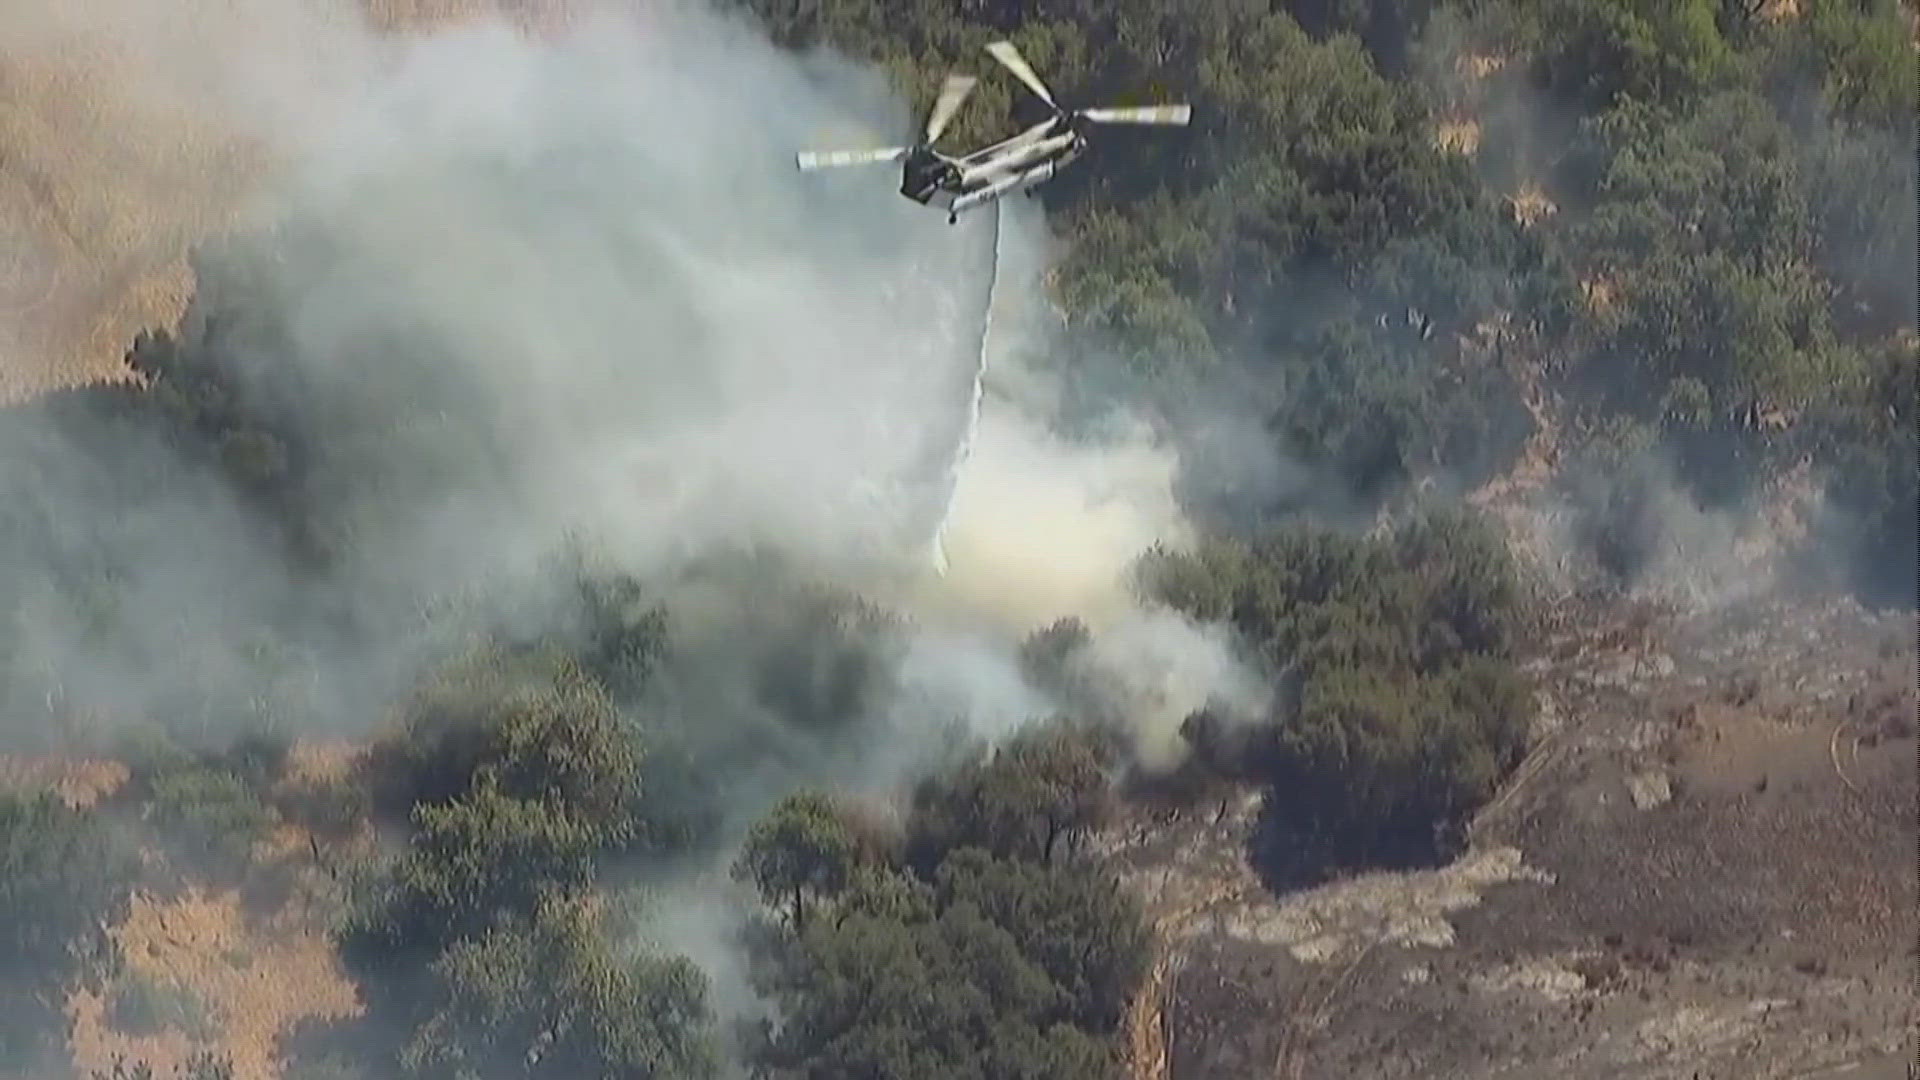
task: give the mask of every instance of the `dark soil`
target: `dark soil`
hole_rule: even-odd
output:
[[[1190,897],[1230,882],[1236,896],[1188,920],[1163,1010],[1170,1076],[1182,1080],[1224,1077],[1790,1077],[1897,1075],[1914,1050],[1916,767],[1914,622],[1836,602],[1777,597],[1732,609],[1646,620],[1624,635],[1604,611],[1564,611],[1564,633],[1540,642],[1544,725],[1531,760],[1475,825],[1470,853],[1509,848],[1550,880],[1489,883],[1444,915],[1453,937],[1446,944],[1397,931],[1416,916],[1392,910],[1398,893],[1416,908],[1445,870],[1370,875],[1349,906],[1381,928],[1369,936],[1321,910],[1341,885],[1276,895],[1227,862],[1255,824],[1250,812],[1216,825],[1207,813],[1182,825],[1189,835],[1127,856],[1144,869],[1164,858],[1181,867]],[[1340,935],[1323,946],[1312,933],[1331,927]]]

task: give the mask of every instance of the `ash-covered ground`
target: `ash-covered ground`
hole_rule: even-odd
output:
[[[1243,857],[1258,798],[1191,816],[1162,830],[1121,830],[1111,840],[1169,937],[1165,961],[1137,1019],[1143,1076],[1640,1078],[1895,1077],[1912,1056],[1915,880],[1914,624],[1840,600],[1776,593],[1689,615],[1643,603],[1566,600],[1550,614],[1534,660],[1541,703],[1533,753],[1475,823],[1468,853],[1440,870],[1369,874],[1278,897],[1259,884]]]

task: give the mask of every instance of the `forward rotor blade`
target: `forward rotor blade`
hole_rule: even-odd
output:
[[[906,146],[866,150],[802,151],[797,156],[797,166],[802,171],[812,171],[826,168],[856,166],[894,161],[903,157],[909,152]]]
[[[977,83],[976,77],[955,74],[948,76],[927,120],[924,140],[927,145],[937,141]]]
[[[1183,104],[1153,106],[1085,109],[1080,112],[1081,116],[1098,123],[1119,123],[1152,124],[1184,126],[1190,122],[1192,106]]]
[[[1049,105],[1059,109],[1047,88],[1033,71],[1013,44],[1009,41],[1001,40],[986,45],[987,51],[999,62],[1006,67],[1032,91]]]

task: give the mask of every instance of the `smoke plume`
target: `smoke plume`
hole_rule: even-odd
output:
[[[287,2],[181,13],[123,0],[9,19],[8,62],[96,48],[122,65],[106,78],[203,117],[258,165],[229,237],[209,244],[181,336],[236,358],[242,397],[293,435],[306,516],[323,523],[326,573],[317,575],[203,468],[162,465],[171,451],[42,414],[13,421],[3,486],[42,528],[15,528],[9,575],[30,586],[15,611],[15,648],[74,709],[109,719],[174,719],[199,686],[242,685],[285,725],[364,733],[425,665],[485,619],[532,635],[564,617],[568,598],[550,577],[557,558],[585,543],[611,568],[648,584],[682,622],[661,707],[707,718],[748,753],[757,730],[787,732],[727,817],[740,822],[799,779],[896,777],[957,730],[992,737],[1059,707],[1018,673],[1019,638],[1061,616],[1080,616],[1104,638],[1094,654],[1138,685],[1143,752],[1165,761],[1173,726],[1237,668],[1219,635],[1136,605],[1125,569],[1149,545],[1184,541],[1172,453],[1139,433],[1072,443],[1049,430],[1043,379],[1020,359],[1046,347],[1050,324],[1038,283],[1052,245],[1037,214],[1007,213],[985,412],[951,506],[948,576],[933,580],[925,564],[980,349],[996,252],[989,214],[954,226],[898,197],[886,168],[800,176],[793,151],[909,132],[916,118],[878,71],[828,56],[790,57],[746,25],[691,4],[653,3],[636,12],[584,11],[542,36],[485,16],[409,37],[382,34],[351,11]],[[745,634],[765,594],[698,582],[716,558],[773,559],[779,572],[863,596],[903,617],[852,746],[793,730],[782,702],[732,696],[759,656]],[[96,482],[107,458],[148,459],[164,483]],[[261,720],[205,710],[209,737]],[[112,581],[112,601],[85,605],[93,580]]]

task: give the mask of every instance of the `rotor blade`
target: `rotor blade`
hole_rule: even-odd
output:
[[[1009,41],[1001,40],[986,45],[986,50],[1039,97],[1058,110],[1057,105],[1047,88],[1033,71],[1013,44]]]
[[[797,155],[797,167],[803,171],[812,171],[820,169],[882,163],[897,160],[908,153],[908,148],[902,147],[864,150],[804,151]]]
[[[976,77],[955,74],[948,76],[929,115],[925,131],[924,141],[928,144],[937,141],[977,83]]]
[[[1108,108],[1091,108],[1080,111],[1080,116],[1099,123],[1127,123],[1172,125],[1185,126],[1191,121],[1191,105],[1178,105]]]

